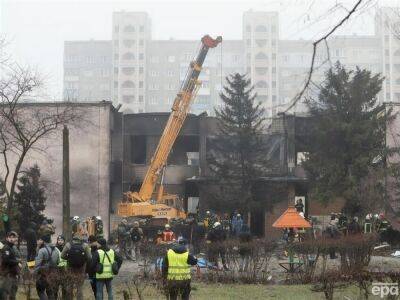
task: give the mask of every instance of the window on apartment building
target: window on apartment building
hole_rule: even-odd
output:
[[[276,53],[272,53],[272,60],[276,60]]]
[[[240,55],[235,55],[237,54],[233,55],[232,56],[232,62],[237,63],[240,61]]]
[[[276,46],[276,39],[272,39],[271,42],[272,46]]]
[[[246,45],[249,46],[251,45],[251,40],[249,39],[246,40]]]
[[[275,74],[276,72],[276,67],[273,67],[272,69],[272,73]]]
[[[389,42],[389,35],[385,35],[385,42]]]
[[[154,105],[158,104],[157,98],[153,96],[149,98],[149,104]]]
[[[192,54],[190,53],[185,53],[183,56],[183,60],[186,62],[188,62],[192,60]]]
[[[390,93],[386,93],[386,101],[390,101]]]
[[[143,95],[139,95],[139,103],[143,103],[144,101],[144,96]]]
[[[141,32],[144,32],[144,27],[142,24],[139,28],[140,33]]]
[[[121,88],[134,88],[135,86],[134,82],[129,80],[125,81],[124,81],[121,86],[123,87]]]
[[[115,54],[114,55],[114,60],[119,60],[119,54],[117,53]]]
[[[258,25],[255,29],[256,32],[267,32],[267,27],[263,25]]]
[[[143,46],[144,45],[144,41],[145,40],[141,39],[139,41],[139,46]]]
[[[150,58],[150,62],[153,63],[158,63],[159,61],[159,57],[157,56],[151,56]]]
[[[114,81],[114,88],[118,88],[118,81]]]
[[[153,70],[151,71],[150,72],[150,76],[155,77],[159,76],[159,72],[154,70]]]
[[[125,47],[129,48],[135,45],[135,40],[131,39],[125,39],[127,40],[123,40],[123,43]]]
[[[175,56],[168,56],[167,60],[168,60],[169,63],[174,63],[175,61]]]
[[[385,69],[388,70],[390,69],[390,65],[389,64],[385,64]],[[388,77],[387,78],[388,80]]]
[[[271,27],[271,31],[272,33],[276,33],[276,25],[272,25]]]
[[[389,56],[389,50],[387,49],[385,49],[385,56]]]
[[[70,69],[66,68],[65,70],[64,68],[64,75],[69,76],[75,76],[79,75],[79,70],[77,69]]]
[[[143,74],[144,72],[144,68],[143,67],[139,67],[139,74]]]
[[[397,78],[396,81],[396,85],[400,85],[400,78]]]
[[[276,81],[272,81],[272,87],[275,88],[276,86]]]
[[[144,84],[144,82],[143,81],[139,81],[139,88],[143,88]]]
[[[124,27],[124,32],[130,33],[135,32],[135,27],[132,25],[128,25]]]
[[[170,83],[166,85],[166,89],[169,90],[175,90],[175,85],[171,83]]]
[[[144,53],[139,53],[139,60],[143,60],[144,58]]]
[[[158,90],[159,88],[158,84],[152,83],[154,84],[149,84],[149,90]]]
[[[122,101],[125,103],[133,103],[135,100],[135,96],[131,95],[125,95],[122,97]]]
[[[114,46],[118,46],[119,44],[119,40],[117,39],[115,40],[114,41]]]
[[[260,52],[256,54],[255,59],[260,59],[258,60],[264,59],[268,59],[268,57],[265,53],[261,52]]]
[[[256,39],[255,42],[256,43],[258,47],[263,47],[267,45],[267,40],[265,39]]]
[[[173,77],[174,75],[174,71],[170,70],[167,71],[167,76],[169,77]]]
[[[275,96],[277,95],[272,95],[272,101],[275,102],[276,102],[277,97]]]
[[[246,32],[251,32],[251,26],[250,25],[246,25]]]
[[[256,88],[267,88],[268,86],[267,82],[262,80],[260,81],[259,81],[255,84]]]
[[[268,71],[268,67],[263,67],[265,68],[260,67],[256,67],[255,70],[258,76],[259,75],[266,75]]]
[[[135,68],[133,67],[126,67],[122,68],[122,70],[123,74],[128,75],[133,75],[135,71]]]
[[[131,151],[131,162],[134,164],[145,164],[146,162],[146,144],[147,146],[146,140],[146,136],[142,135],[134,135],[136,136],[131,136],[131,143],[130,147]]]
[[[394,52],[394,56],[400,56],[400,49],[399,49]]]
[[[135,55],[133,53],[129,52],[128,52],[126,53],[122,56],[123,61],[124,60],[133,60],[135,59]]]
[[[114,32],[117,33],[119,32],[119,26],[117,25],[115,26],[114,27]]]

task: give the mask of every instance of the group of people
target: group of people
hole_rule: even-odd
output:
[[[88,276],[93,292],[95,299],[103,299],[103,290],[105,285],[108,295],[108,299],[112,299],[112,279],[117,274],[122,263],[122,259],[120,255],[108,246],[106,241],[103,237],[97,238],[91,235],[86,243],[79,233],[75,232],[71,241],[66,242],[64,236],[58,236],[55,244],[52,243],[51,234],[45,232],[37,241],[37,252],[34,265],[29,272],[35,280],[36,284],[36,289],[39,299],[58,299],[58,294],[62,293],[62,299],[72,299],[75,293],[77,299],[83,299],[83,293],[82,289],[85,278]],[[11,231],[6,234],[5,240],[1,245],[0,254],[1,252],[0,276],[1,280],[0,293],[0,299],[16,299],[19,278],[22,274],[24,269],[20,251],[17,247],[18,243],[18,235],[15,231]],[[27,258],[29,259],[32,254],[30,252]]]

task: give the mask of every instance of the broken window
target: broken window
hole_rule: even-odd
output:
[[[131,137],[131,162],[134,164],[145,164],[146,162],[146,136],[142,135],[136,135]]]

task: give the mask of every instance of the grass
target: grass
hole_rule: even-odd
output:
[[[321,300],[325,299],[323,293],[312,292],[309,285],[257,285],[251,284],[247,285],[243,284],[207,284],[194,282],[192,285],[191,299],[197,300],[244,299],[249,300],[266,299],[289,300]],[[336,289],[334,295],[334,299],[355,300],[360,299],[358,288],[354,286],[343,289]],[[165,299],[160,291],[148,286],[143,293],[144,299]],[[118,300],[123,298],[122,291],[127,289],[127,285],[118,283],[113,287],[114,291],[114,299]],[[84,299],[94,299],[89,284],[85,281],[85,293]],[[134,296],[134,299],[138,299],[137,294],[135,294],[134,287],[130,285],[131,292]],[[26,299],[26,296],[23,296],[21,288],[17,299]],[[31,295],[37,298],[34,288]],[[379,299],[381,298],[371,296],[369,299]]]

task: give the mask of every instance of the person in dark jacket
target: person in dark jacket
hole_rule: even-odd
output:
[[[112,269],[112,265],[115,261],[118,265],[118,269],[121,267],[123,260],[121,256],[116,252],[108,247],[106,240],[103,238],[99,238],[98,241],[100,248],[95,251],[92,258],[92,263],[91,269],[95,272],[96,280],[96,300],[103,300],[103,289],[105,285],[109,300],[113,299],[112,284],[112,280],[114,276]],[[96,272],[98,264],[102,264],[102,272],[100,273]]]
[[[162,271],[163,277],[166,283],[166,287],[167,299],[173,300],[177,299],[178,295],[180,294],[183,300],[189,299],[191,288],[191,279],[190,268],[197,264],[197,259],[187,251],[187,240],[183,239],[179,239],[178,244],[173,245],[173,247],[167,251],[167,253],[163,260],[162,265]]]
[[[7,299],[12,300],[16,299],[16,296],[18,288],[18,277],[20,273],[22,267],[21,262],[21,256],[16,246],[18,241],[18,235],[15,231],[11,231],[6,234],[6,239],[3,243],[3,247],[0,252],[1,252],[1,272],[2,282],[0,290],[0,299]]]
[[[37,242],[36,225],[34,222],[30,222],[30,223],[27,229],[24,234],[24,237],[26,241],[27,245],[27,256],[26,260],[28,261],[32,261],[35,259],[36,255]]]
[[[89,266],[88,264],[87,270],[89,281],[91,285],[94,296],[95,298],[96,296],[96,272],[91,263]],[[91,250],[92,258],[92,260],[97,251],[100,246],[97,241],[97,240],[96,236],[92,235],[88,238],[89,245]]]
[[[222,228],[221,224],[219,222],[215,222],[212,229],[208,232],[206,240],[208,253],[208,260],[213,263],[214,263],[215,267],[218,267],[218,260],[221,256],[222,263],[225,270],[229,269],[226,267],[225,252],[225,247],[224,243],[227,237],[226,232]]]

